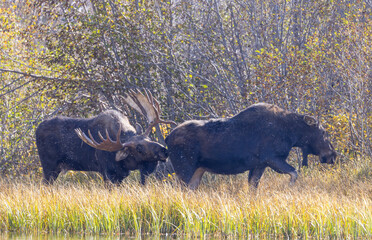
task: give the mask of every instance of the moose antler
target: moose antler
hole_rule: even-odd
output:
[[[121,143],[120,138],[121,131],[121,127],[120,125],[118,133],[117,131],[116,141],[113,141],[110,137],[106,128],[106,139],[102,136],[100,132],[98,130],[98,135],[102,141],[101,143],[98,143],[93,137],[89,129],[88,128],[88,133],[89,137],[79,128],[75,129],[76,134],[86,143],[90,146],[100,150],[108,151],[113,152],[117,151],[123,148],[125,146]]]
[[[167,121],[160,118],[160,107],[159,103],[153,96],[149,90],[145,89],[144,90],[145,95],[141,93],[138,89],[134,89],[136,90],[129,90],[128,94],[124,96],[124,101],[138,112],[147,118],[149,125],[144,134],[145,135],[149,135],[151,131],[152,127],[159,123],[172,124],[176,125],[176,123],[172,121]]]

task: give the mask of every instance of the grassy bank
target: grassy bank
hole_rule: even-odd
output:
[[[60,181],[54,186],[44,186],[37,182],[20,181],[11,183],[3,179],[0,183],[0,231],[33,234],[84,234],[133,235],[150,234],[154,235],[173,234],[180,236],[205,237],[209,236],[226,237],[276,237],[285,238],[289,237],[312,238],[372,238],[372,170],[370,161],[362,160],[332,167],[315,165],[301,172],[300,177],[293,187],[288,187],[289,177],[269,171],[265,173],[257,193],[248,187],[246,174],[232,177],[207,175],[198,191],[190,191],[176,184],[172,180],[162,181],[153,180],[143,188],[135,179],[128,179],[119,187],[105,188],[101,182],[93,181],[78,183],[67,181]]]

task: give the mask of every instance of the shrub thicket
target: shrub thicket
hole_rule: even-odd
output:
[[[133,121],[141,121],[134,113],[124,107],[119,96],[129,88],[138,87],[150,88],[160,103],[165,117],[180,122],[191,119],[229,116],[256,102],[263,101],[274,103],[286,109],[319,117],[329,132],[342,159],[355,159],[355,155],[371,159],[372,96],[371,69],[372,58],[371,43],[372,23],[370,2],[357,0],[349,1],[288,1],[256,0],[170,1],[155,0],[149,1],[127,0],[105,1],[47,1],[30,0],[8,1],[0,2],[0,83],[0,174],[10,177],[41,173],[34,141],[34,129],[41,120],[59,114],[71,116],[88,117],[110,107],[127,111]]]

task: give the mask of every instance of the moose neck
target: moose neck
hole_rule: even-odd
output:
[[[309,125],[307,125],[303,119],[304,117],[304,115],[293,113],[293,118],[290,129],[291,131],[295,136],[296,142],[295,140],[294,147],[298,147],[302,149],[309,143],[306,142],[310,139],[308,139],[311,130]]]

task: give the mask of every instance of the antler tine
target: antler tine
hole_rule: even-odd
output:
[[[134,90],[130,90],[129,92],[130,96],[133,101],[137,106],[138,107],[137,112],[139,108],[140,111],[139,111],[143,116],[148,117],[146,110],[138,99],[137,95],[143,96],[143,95],[137,88],[134,92]]]
[[[107,140],[101,135],[100,131],[98,131],[98,135],[102,141],[103,141]]]
[[[160,111],[159,104],[152,94],[149,90],[145,88],[144,91],[147,101],[150,105],[151,111],[152,116],[150,117],[153,119],[148,119],[149,121],[149,125],[146,130],[145,129],[144,135],[149,135],[151,131],[154,126],[159,123],[160,119],[159,115]],[[145,96],[141,93],[138,94],[140,94],[143,96]]]
[[[123,99],[124,97],[124,100],[127,104],[133,108],[138,112],[143,115],[144,114],[142,109],[138,106],[138,101],[137,103],[134,99],[134,96],[135,94],[133,90],[129,90],[127,94],[124,94]]]
[[[147,98],[153,107],[154,110],[156,115],[156,118],[159,119],[160,111],[160,109],[158,101],[154,98],[152,94],[148,89],[144,89],[145,91],[145,95],[146,93]]]
[[[87,136],[86,135],[80,128],[76,128],[78,129],[75,129],[76,134],[86,143],[91,146],[94,146],[94,142]]]
[[[159,102],[153,96],[150,90],[146,89],[143,90],[143,93],[137,89],[133,90],[128,90],[127,97],[124,98],[126,102],[138,112],[146,117],[149,123],[148,127],[145,131],[144,135],[149,135],[149,134],[154,126],[159,123],[172,124],[176,125],[176,123],[172,121],[166,121],[161,119],[160,116],[161,111]]]
[[[151,104],[153,103],[153,99],[154,99],[152,94],[148,89],[144,89],[144,91],[148,100]]]
[[[121,143],[120,137],[121,133],[122,127],[123,126],[119,125],[119,131],[117,133],[117,137],[116,135],[117,142],[120,142]]]
[[[158,116],[160,116],[161,110],[160,109],[160,105],[158,101],[156,101],[158,100],[154,98],[154,104],[157,110]]]
[[[154,109],[156,113],[157,119],[157,123],[171,124],[176,125],[178,125],[173,121],[169,120],[167,121],[160,118],[161,108],[160,110],[160,105],[157,99],[153,97],[152,93],[147,89],[145,89],[146,94],[150,96],[150,97],[147,98],[151,98],[151,103],[154,107]]]
[[[94,145],[97,146],[99,145],[99,143],[95,141],[95,140],[92,135],[89,129],[88,130],[88,134],[90,138],[89,141],[90,139],[92,143],[93,142]],[[84,133],[83,134],[86,136]]]
[[[88,133],[89,137],[79,128],[74,130],[75,131],[79,137],[81,139],[90,146],[97,149],[105,151],[109,151],[114,152],[119,150],[122,149],[123,145],[120,140],[121,129],[121,125],[117,134],[116,136],[118,140],[114,141],[109,137],[109,135],[107,129],[106,130],[106,134],[107,138],[105,139],[99,131],[98,135],[102,141],[101,143],[98,143],[93,137],[89,129],[88,128]]]
[[[157,117],[157,116],[156,112],[152,103],[151,97],[145,92],[145,95],[142,93],[137,89],[135,91],[133,90],[129,90],[128,93],[130,97],[132,102],[136,105],[135,108],[138,112],[145,116],[150,123],[154,121]]]
[[[110,137],[107,129],[105,129],[106,135],[106,140],[108,140],[112,142],[114,142]]]

